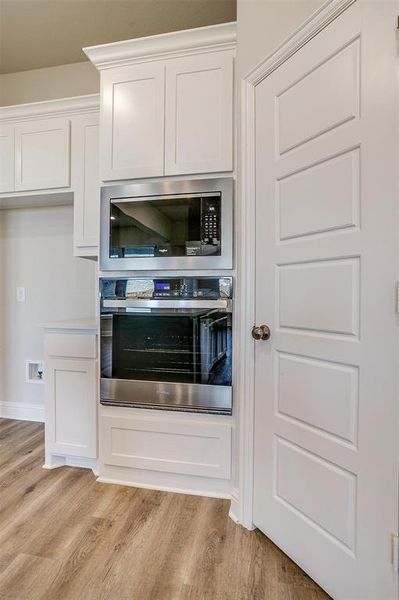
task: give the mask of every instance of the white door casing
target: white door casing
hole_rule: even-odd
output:
[[[396,320],[395,316],[396,242],[396,161],[397,143],[395,125],[395,2],[371,3],[343,1],[328,2],[288,43],[244,81],[243,167],[245,198],[253,191],[256,206],[246,207],[243,272],[247,270],[241,293],[248,318],[242,320],[243,355],[240,389],[243,398],[255,391],[255,406],[242,409],[241,464],[241,521],[258,526],[335,598],[345,600],[397,600],[398,578],[392,566],[392,535],[398,533],[398,420],[396,398]],[[250,316],[257,324],[266,323],[272,328],[272,341],[251,343],[248,338]],[[254,431],[253,514],[251,508],[251,427]],[[251,224],[256,231],[255,261],[249,233]],[[256,282],[255,299],[248,289]],[[250,360],[255,350],[255,372]]]

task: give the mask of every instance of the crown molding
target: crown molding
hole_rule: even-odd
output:
[[[0,107],[0,120],[2,123],[16,121],[32,120],[58,116],[67,116],[90,113],[99,111],[100,103],[100,94],[89,95],[58,99],[10,106]]]
[[[83,50],[91,62],[95,65],[98,70],[127,65],[150,60],[156,60],[209,52],[234,49],[236,44],[236,22],[222,24],[173,32],[85,48]]]

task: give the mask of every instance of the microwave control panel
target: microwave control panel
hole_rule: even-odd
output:
[[[201,243],[204,245],[219,245],[220,241],[220,199],[206,198],[202,198],[201,231]]]

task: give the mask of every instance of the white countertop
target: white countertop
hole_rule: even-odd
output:
[[[93,333],[97,333],[98,329],[98,324],[96,320],[87,318],[89,319],[81,319],[62,321],[58,321],[42,323],[41,326],[46,330],[57,330],[61,332],[74,331],[85,331]]]

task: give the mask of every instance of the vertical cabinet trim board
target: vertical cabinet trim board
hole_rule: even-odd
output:
[[[74,190],[74,248],[76,256],[94,256],[98,255],[99,231],[100,186],[99,175],[99,114],[94,114],[80,116],[73,124],[72,133],[72,186]]]
[[[14,127],[11,125],[0,125],[0,193],[11,192],[14,190]]]

